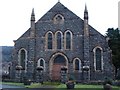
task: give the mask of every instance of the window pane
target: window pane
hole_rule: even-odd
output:
[[[48,33],[48,49],[52,49],[52,34],[50,33]]]
[[[61,49],[62,48],[62,44],[61,46],[62,43],[61,34],[59,31],[57,34],[57,49]]]
[[[20,65],[24,68],[25,68],[25,51],[23,50],[22,49],[20,55],[21,53],[20,57],[21,55],[20,60],[21,60],[20,63],[21,61]]]
[[[96,50],[96,70],[101,70],[101,63],[102,65],[101,60],[101,51],[98,47]]]
[[[75,70],[79,70],[79,60],[76,59],[75,62]]]
[[[59,63],[57,64],[64,63],[65,65],[66,60],[63,56],[59,55],[55,58],[54,63]]]
[[[71,47],[71,37],[70,32],[67,32],[66,35],[66,49],[70,49]]]
[[[43,66],[44,68],[44,61],[42,60],[40,60],[40,66]]]

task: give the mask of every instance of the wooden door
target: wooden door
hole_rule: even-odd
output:
[[[60,71],[61,73],[61,66],[63,65],[59,64],[54,64],[52,70],[52,80],[59,81],[61,77],[60,78],[61,74]]]

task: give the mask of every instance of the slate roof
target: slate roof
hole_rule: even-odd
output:
[[[75,14],[62,4],[59,2],[57,3],[44,15],[42,15],[44,16],[40,18],[36,23],[36,29],[37,31],[39,26],[39,28],[42,27],[40,28],[43,29],[44,25],[43,22],[50,22],[54,19],[53,18],[56,14],[60,14],[64,16],[65,20],[65,21],[69,22],[71,20],[76,20],[77,23],[75,23],[80,25],[77,25],[77,28],[82,28],[80,30],[84,29],[83,28],[84,22],[80,17]],[[105,37],[101,34],[91,26],[89,25],[90,36],[91,35],[95,36],[92,34],[97,34],[103,37],[103,38]],[[21,37],[16,40],[18,40],[24,37],[25,39],[25,37],[29,37],[30,33],[30,27]],[[48,28],[50,28],[49,25]],[[41,32],[43,31],[41,29]]]
[[[50,20],[52,20],[50,19],[54,17],[53,16],[57,13],[59,13],[63,15],[66,20],[70,19],[68,20],[74,19],[78,19],[79,17],[75,14],[62,4],[59,2],[55,4],[41,19],[39,19],[39,21]],[[52,16],[52,17],[51,18],[51,16]]]

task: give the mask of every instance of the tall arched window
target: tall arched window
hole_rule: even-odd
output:
[[[96,70],[101,70],[101,65],[102,67],[101,63],[102,65],[101,60],[101,51],[98,47],[96,50],[96,57],[95,55],[96,59]]]
[[[25,69],[26,69],[27,59],[27,51],[26,50],[22,48],[23,49],[19,50],[19,65],[23,67]]]
[[[75,70],[79,70],[79,60],[75,60]]]
[[[20,64],[24,69],[25,67],[25,51],[23,50],[21,50],[20,57]]]
[[[50,33],[48,33],[48,49],[52,49],[52,44],[53,46],[52,39],[52,34]]]
[[[64,37],[65,41],[64,39],[65,43],[65,49],[71,49],[72,47],[72,35],[71,30],[70,32],[69,30],[65,32],[65,39]]]
[[[53,33],[49,31],[46,35],[46,43],[47,49],[52,49],[53,47]]]
[[[45,61],[42,57],[41,59],[39,59],[37,63],[38,65],[37,64],[38,67],[42,66],[44,71],[45,71]]]
[[[98,47],[97,46],[94,50],[94,64],[95,70],[102,70],[103,68],[103,57],[102,52],[103,54],[102,48]]]
[[[81,66],[82,68],[81,64],[81,60],[79,58],[75,58],[73,62],[74,71],[81,71]]]
[[[56,48],[58,49],[62,49],[62,39],[63,37],[62,32],[58,31],[56,34]]]

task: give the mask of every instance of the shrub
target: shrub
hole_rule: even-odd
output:
[[[113,85],[116,86],[120,86],[120,81],[118,80],[116,81],[114,81]]]
[[[111,79],[106,77],[104,81],[103,85],[109,84],[112,85],[112,80]]]
[[[112,86],[109,84],[105,84],[107,85],[104,85],[103,89],[104,87],[104,90],[112,90]]]

